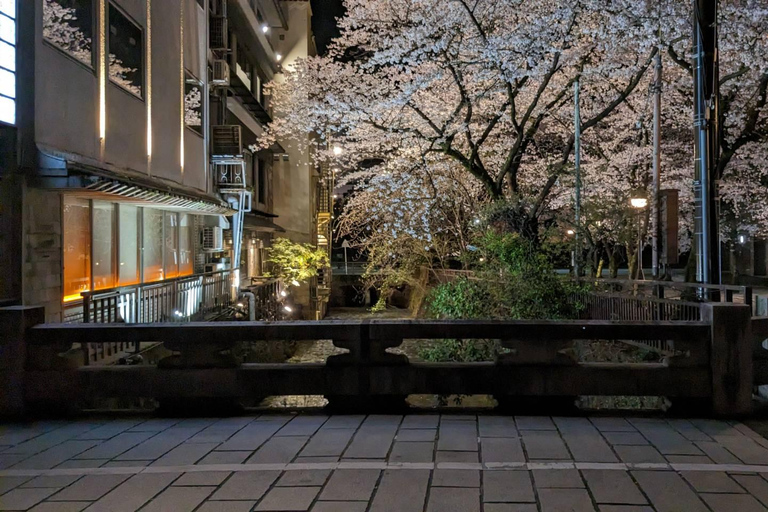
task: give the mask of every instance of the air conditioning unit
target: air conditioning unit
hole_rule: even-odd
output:
[[[243,154],[241,125],[217,125],[212,127],[212,156],[215,158],[242,158]]]
[[[203,251],[208,252],[218,252],[223,250],[223,229],[220,227],[203,227],[201,234],[201,243]]]
[[[230,86],[230,68],[226,60],[213,60],[213,70],[211,82],[211,85],[218,86]]]

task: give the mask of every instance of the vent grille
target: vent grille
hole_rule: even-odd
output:
[[[213,74],[211,84],[217,86],[230,86],[230,68],[226,60],[213,60]]]
[[[228,49],[228,21],[226,17],[222,16],[212,16],[210,20],[210,44],[211,50],[218,51],[224,51]]]
[[[241,128],[239,125],[220,125],[212,127],[213,148],[212,155],[215,158],[242,158],[243,154]]]
[[[201,234],[203,251],[210,252],[217,252],[223,250],[223,231],[221,227],[204,227]]]

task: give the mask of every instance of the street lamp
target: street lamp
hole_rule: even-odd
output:
[[[639,194],[635,194],[630,199],[630,205],[638,211],[638,253],[637,260],[638,268],[637,279],[641,278],[644,279],[644,275],[642,263],[643,257],[642,228],[642,221],[641,216],[642,210],[646,208],[648,203],[647,198]]]
[[[334,155],[339,156],[343,151],[341,147],[339,146],[334,146],[333,151]]]

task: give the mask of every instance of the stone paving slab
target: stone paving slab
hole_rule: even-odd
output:
[[[173,419],[102,419],[1,425],[0,435],[0,511],[29,510],[40,512],[228,511],[395,512],[535,512],[552,511],[645,512],[768,512],[768,442],[743,424],[716,420],[606,417],[578,418],[446,414],[380,415],[266,414],[252,417]]]

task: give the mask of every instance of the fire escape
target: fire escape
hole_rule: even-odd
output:
[[[211,168],[220,195],[237,211],[232,220],[232,269],[239,269],[243,237],[244,213],[251,211],[252,201],[252,193],[247,182],[247,170],[242,141],[242,133],[240,125],[227,125],[227,100],[231,84],[230,69],[227,59],[231,51],[229,47],[229,36],[226,0],[213,0],[210,5],[210,49],[213,56],[212,68],[211,95],[219,97],[219,109],[217,123],[211,129],[212,144],[211,151]],[[235,276],[236,285],[239,286],[239,276]]]
[[[318,168],[319,174],[316,178],[316,217],[317,247],[326,251],[330,259],[332,252],[332,239],[333,199],[334,179],[333,172],[327,164]],[[316,296],[312,298],[316,301],[316,309],[322,317],[323,310],[330,297],[332,276],[330,267],[318,271]]]

